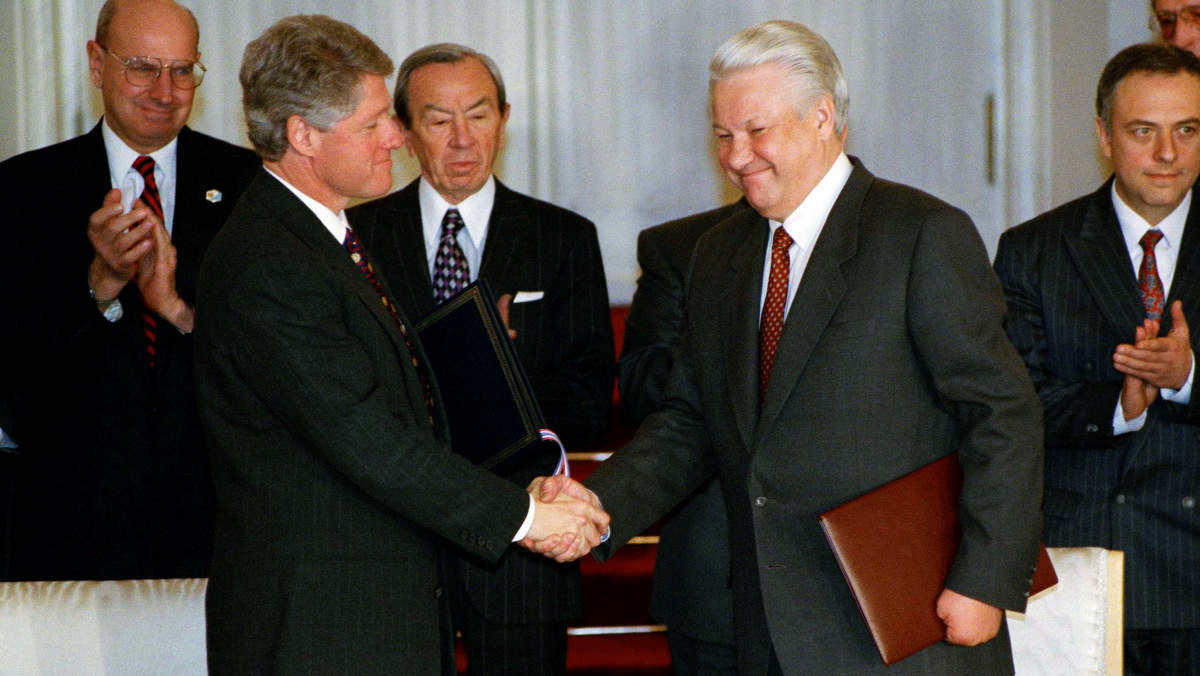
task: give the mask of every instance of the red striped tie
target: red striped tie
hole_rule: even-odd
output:
[[[144,189],[139,199],[144,204],[162,221],[164,217],[162,205],[154,174],[155,162],[150,156],[140,156],[133,162],[133,167],[144,178]],[[143,306],[140,312],[143,328],[143,332],[147,340],[147,346],[150,368],[155,369],[157,323],[157,317]]]

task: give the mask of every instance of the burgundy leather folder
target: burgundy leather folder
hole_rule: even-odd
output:
[[[819,516],[820,522],[885,664],[891,665],[945,638],[945,626],[936,613],[936,601],[943,588],[962,536],[957,506],[962,484],[962,471],[956,454],[951,454]],[[1031,596],[1057,583],[1056,575],[1043,545],[1033,580]]]

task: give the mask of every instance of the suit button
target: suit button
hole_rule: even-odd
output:
[[[1123,495],[1125,494],[1118,494],[1115,499],[1116,503],[1119,504],[1124,504],[1126,501],[1126,496]]]
[[[1092,363],[1091,362],[1088,362],[1084,363],[1083,368],[1086,371],[1092,371],[1094,367]]]
[[[1187,496],[1182,499],[1181,503],[1183,507],[1187,509],[1191,509],[1195,507],[1195,500],[1193,496]]]
[[[767,502],[767,498],[760,496],[755,499],[755,505],[759,507],[764,507]]]
[[[435,599],[440,599],[443,593],[443,591],[441,587],[439,587],[435,589]]]
[[[1089,433],[1095,433],[1099,431],[1099,427],[1095,424],[1086,424],[1085,431]]]

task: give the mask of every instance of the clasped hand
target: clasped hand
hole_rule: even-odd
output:
[[[170,322],[183,332],[192,331],[194,319],[191,309],[180,297],[175,285],[176,251],[162,222],[140,201],[127,212],[122,208],[120,191],[115,189],[107,194],[101,207],[89,217],[88,236],[95,252],[88,274],[89,285],[98,300],[108,300],[116,297],[131,280],[135,281],[146,307]]]
[[[562,562],[572,561],[590,552],[592,548],[600,544],[601,538],[608,530],[609,516],[602,508],[597,497],[581,484],[565,476],[553,476],[536,478],[527,489],[535,498],[534,521],[527,534],[520,544],[530,550]]]
[[[1120,401],[1125,419],[1130,420],[1140,415],[1158,397],[1160,389],[1180,389],[1186,382],[1192,368],[1192,355],[1189,330],[1181,302],[1177,300],[1170,307],[1172,324],[1171,329],[1166,336],[1159,336],[1160,324],[1159,320],[1146,320],[1136,330],[1135,343],[1118,345],[1113,356],[1114,368],[1125,375]]]

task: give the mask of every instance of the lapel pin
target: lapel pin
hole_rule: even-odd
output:
[[[223,197],[221,191],[215,189],[211,189],[206,192],[205,197],[206,200],[211,203],[217,203],[221,201]]]

